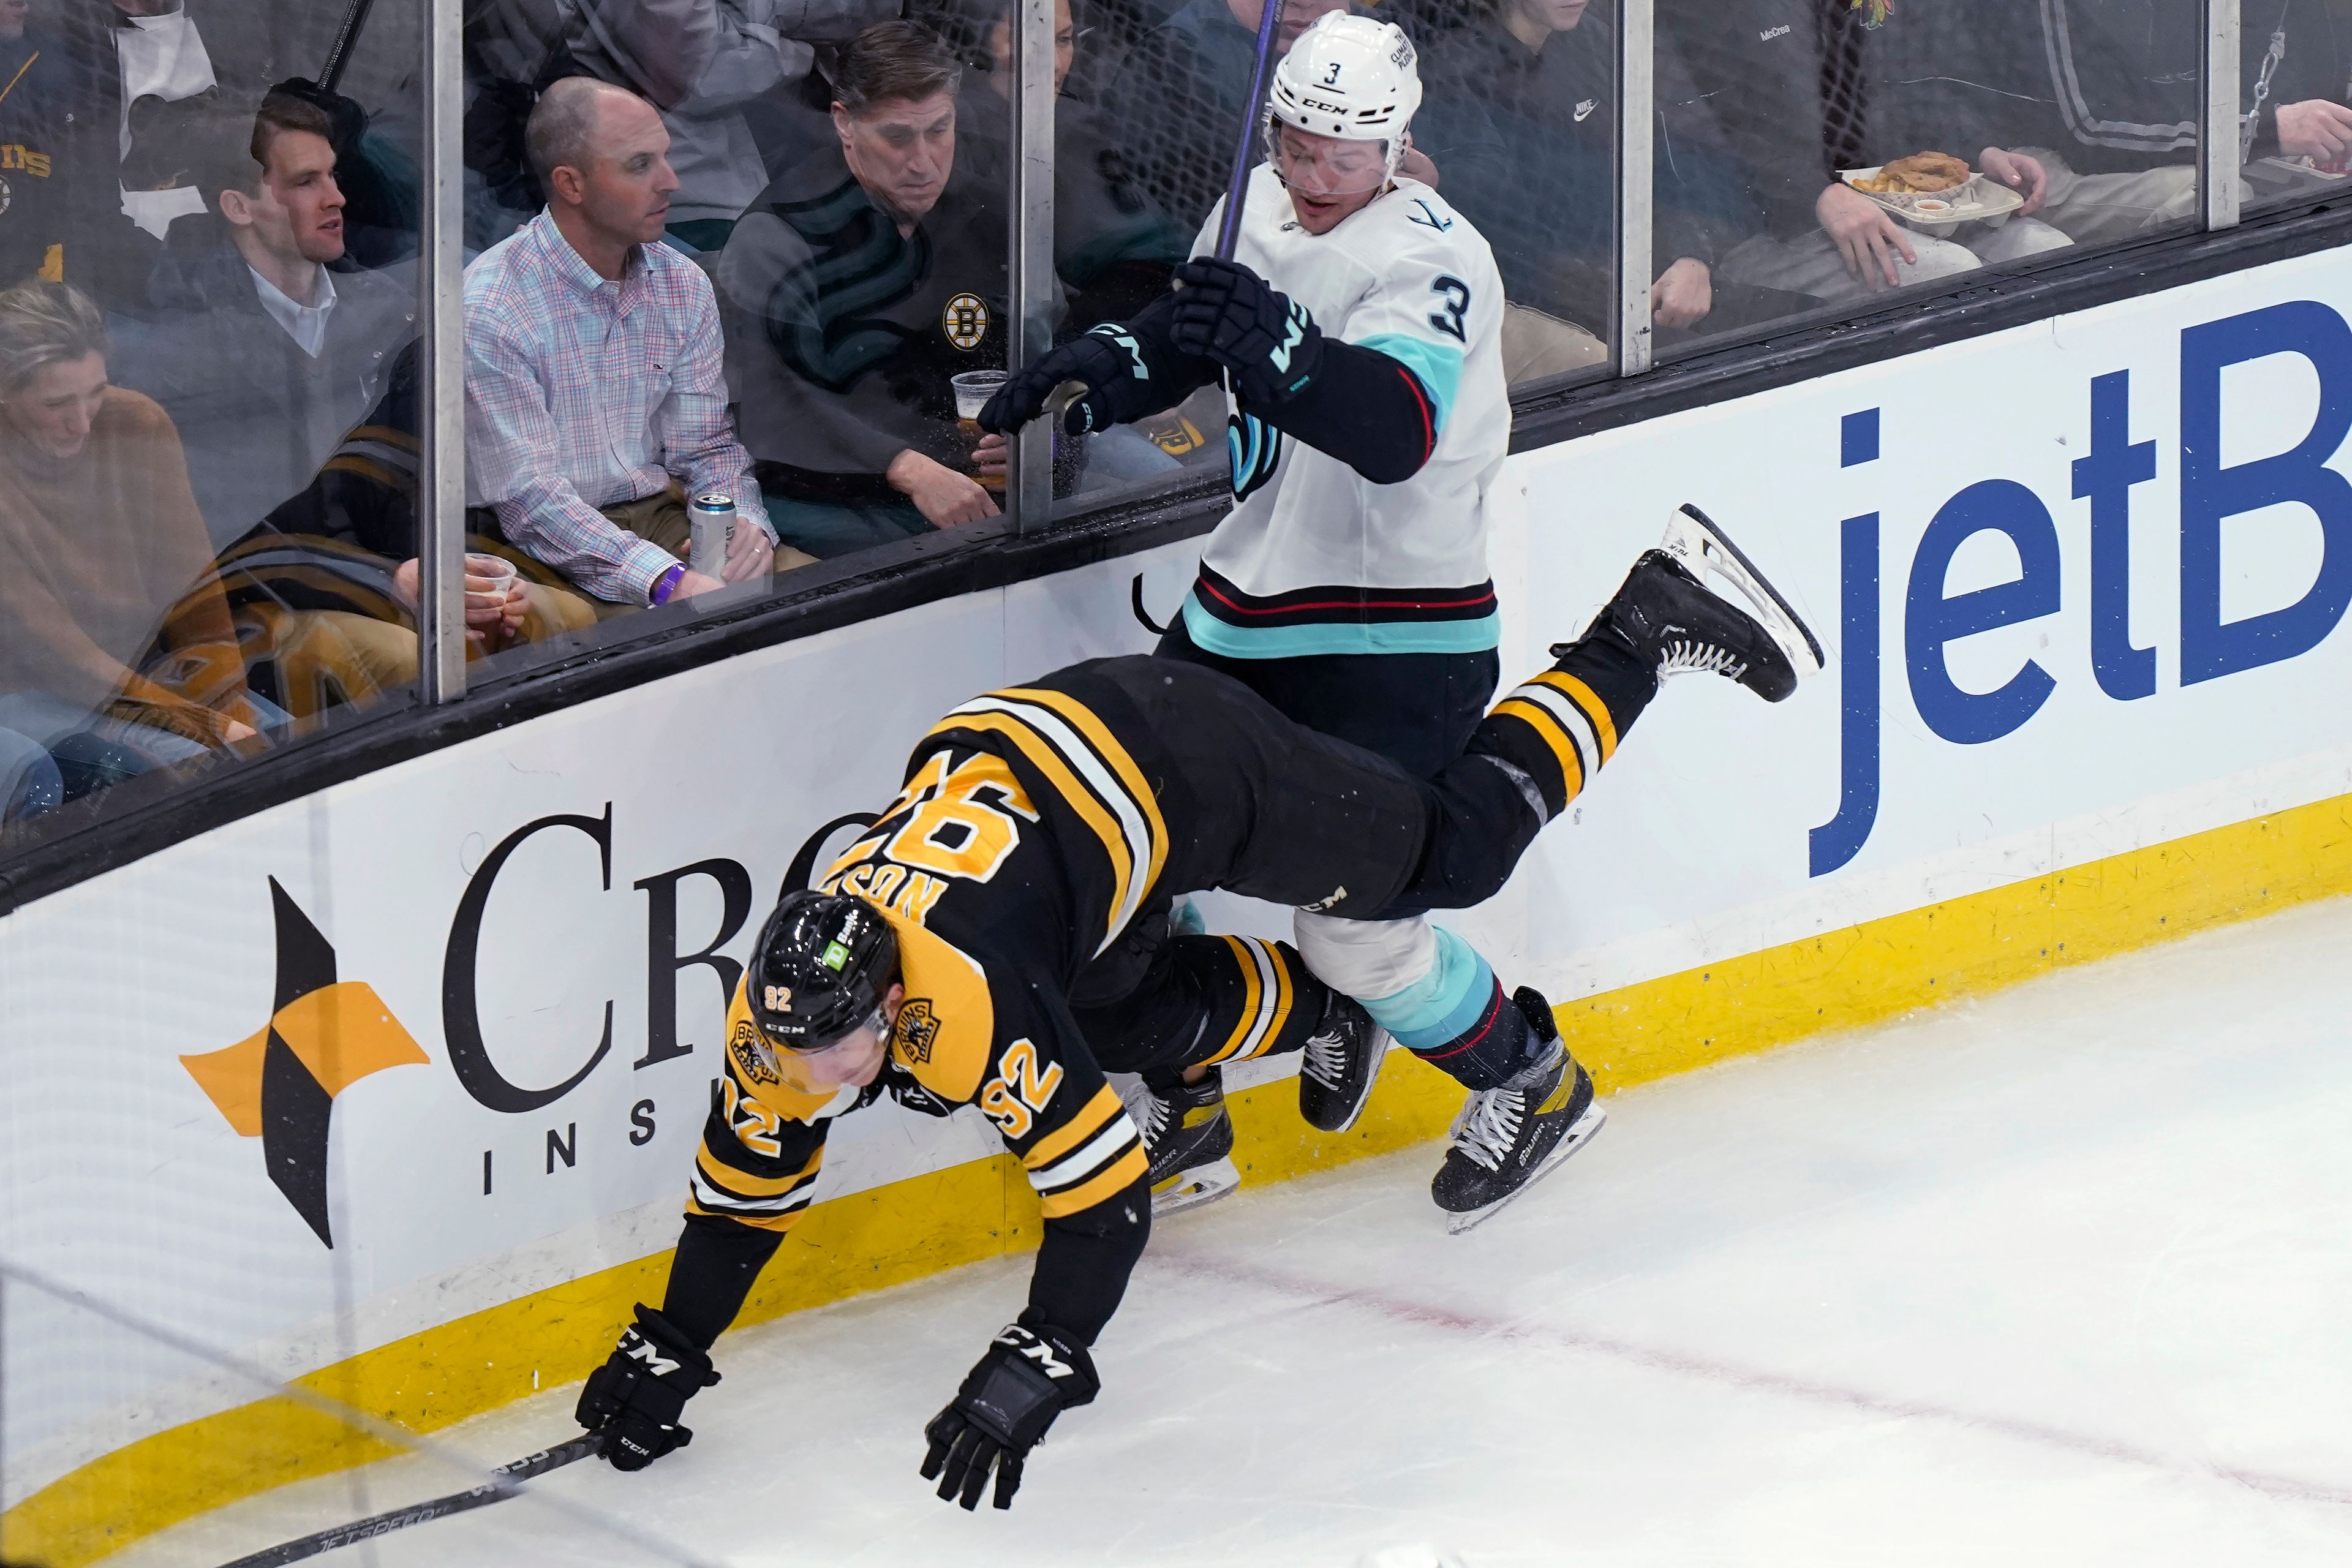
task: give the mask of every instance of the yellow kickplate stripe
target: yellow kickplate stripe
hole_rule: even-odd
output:
[[[1603,1093],[1958,996],[1979,994],[2044,973],[2352,889],[2352,795],[2310,805],[1561,1005],[1557,1015],[1570,1047]],[[75,1568],[188,1518],[246,1496],[383,1457],[376,1442],[284,1400],[265,1400],[157,1433],[68,1475],[0,1515],[0,1557]],[[657,1300],[669,1261],[666,1253],[583,1278],[371,1351],[301,1379],[302,1384],[426,1434],[531,1394],[581,1378],[603,1359],[638,1300]],[[815,1205],[787,1237],[742,1315],[751,1323],[1035,1245],[1038,1203],[1018,1164],[1006,1155]],[[1454,1081],[1402,1052],[1391,1053],[1361,1119],[1347,1134],[1322,1134],[1301,1122],[1289,1079],[1227,1095],[1238,1138],[1234,1162],[1252,1182],[1283,1179],[1443,1138],[1464,1097]]]

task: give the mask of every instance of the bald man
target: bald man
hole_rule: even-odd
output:
[[[678,183],[667,161],[669,135],[653,107],[625,89],[581,77],[552,84],[526,126],[527,153],[549,200],[544,211],[467,267],[465,289],[469,502],[492,507],[507,540],[562,574],[595,601],[601,616],[656,605],[811,562],[798,551],[779,552],[750,463],[728,415],[720,323],[711,286],[699,268],[659,242]],[[687,497],[717,491],[733,498],[737,516],[722,567],[715,576],[689,568]]]

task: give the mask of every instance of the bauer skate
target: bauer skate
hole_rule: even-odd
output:
[[[1213,1068],[1200,1082],[1185,1085],[1179,1078],[1158,1083],[1144,1081],[1129,1107],[1138,1123],[1146,1150],[1152,1213],[1158,1218],[1203,1205],[1227,1194],[1238,1184],[1238,1173],[1230,1157],[1234,1145],[1233,1127],[1223,1099],[1221,1074]]]
[[[1458,1234],[1483,1222],[1588,1142],[1605,1121],[1605,1112],[1594,1099],[1591,1077],[1562,1046],[1549,1002],[1532,988],[1521,987],[1511,999],[1526,1017],[1538,1053],[1530,1064],[1501,1088],[1474,1092],[1453,1129],[1451,1147],[1433,1184],[1433,1199],[1447,1214],[1449,1232]]]
[[[1391,1038],[1355,1000],[1333,990],[1317,1030],[1305,1043],[1298,1082],[1300,1115],[1311,1125],[1327,1132],[1344,1132],[1353,1126],[1363,1110]]]
[[[1725,675],[1772,702],[1780,701],[1825,664],[1820,645],[1801,618],[1723,531],[1695,506],[1685,504],[1674,514],[1661,546],[1643,553],[1585,636],[1608,637],[1654,663],[1661,678],[1695,671]],[[1556,658],[1570,645],[1552,648]]]

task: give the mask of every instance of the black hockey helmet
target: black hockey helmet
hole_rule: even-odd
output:
[[[783,895],[761,930],[747,977],[748,1002],[753,1021],[777,1047],[800,1053],[825,1049],[877,1013],[883,995],[898,974],[898,945],[890,927],[872,906],[853,896],[801,889]]]

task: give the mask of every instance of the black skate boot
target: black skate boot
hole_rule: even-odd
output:
[[[1223,1101],[1221,1075],[1213,1067],[1198,1083],[1185,1084],[1176,1075],[1162,1082],[1145,1081],[1129,1108],[1139,1126],[1149,1161],[1148,1176],[1155,1218],[1214,1201],[1238,1185],[1238,1173],[1230,1158],[1234,1144],[1233,1127]]]
[[[1451,1147],[1433,1184],[1433,1200],[1448,1215],[1448,1231],[1458,1234],[1479,1224],[1591,1140],[1606,1118],[1594,1098],[1591,1079],[1561,1045],[1549,1002],[1532,988],[1520,987],[1511,999],[1527,1018],[1535,1053],[1528,1065],[1502,1088],[1474,1092],[1454,1126]]]
[[[1355,1000],[1333,990],[1316,1032],[1305,1042],[1299,1081],[1299,1111],[1309,1124],[1327,1132],[1343,1132],[1354,1125],[1365,1105],[1391,1038]]]
[[[1641,556],[1618,591],[1585,634],[1587,639],[1604,636],[1654,666],[1660,677],[1689,672],[1721,673],[1775,703],[1792,694],[1799,681],[1820,672],[1825,660],[1812,632],[1757,568],[1705,514],[1687,503],[1675,512],[1663,544]],[[1709,579],[1719,579],[1738,594],[1737,600]],[[1559,658],[1572,645],[1559,645],[1550,651]]]

